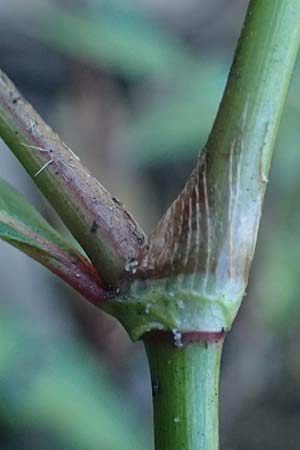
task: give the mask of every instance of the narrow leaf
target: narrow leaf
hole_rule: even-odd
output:
[[[173,73],[174,69],[178,70],[192,63],[192,56],[186,46],[173,34],[165,32],[156,22],[137,12],[129,14],[126,7],[126,12],[122,12],[122,8],[115,9],[105,8],[100,8],[98,14],[92,13],[88,14],[82,10],[77,8],[68,9],[61,7],[43,5],[42,9],[37,9],[31,18],[31,26],[29,20],[26,25],[17,24],[18,30],[78,59],[104,67],[108,70],[117,72],[130,79],[158,76],[169,76]]]
[[[27,201],[26,199],[5,181],[0,179],[0,239],[5,241],[16,247],[36,260],[56,274],[91,301],[97,304],[107,295],[103,289],[101,281],[95,269],[89,261],[69,243],[58,234]]]

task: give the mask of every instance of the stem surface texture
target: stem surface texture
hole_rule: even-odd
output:
[[[218,450],[219,446],[218,439],[218,392],[220,363],[223,339],[210,341],[197,341],[183,344],[176,334],[170,334],[157,332],[148,334],[144,340],[149,362],[151,375],[153,400],[155,437],[155,450]]]

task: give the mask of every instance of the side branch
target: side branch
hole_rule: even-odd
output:
[[[285,100],[300,43],[300,0],[251,0],[245,22],[220,108],[206,147],[201,154],[197,165],[183,191],[171,206],[149,238],[149,250],[144,249],[140,257],[140,277],[166,278],[176,276],[182,289],[199,292],[204,296],[235,298],[242,295],[246,285],[254,252],[262,206],[274,145]]]
[[[246,288],[255,247],[262,206],[274,144],[282,111],[300,43],[300,0],[251,0],[221,105],[207,145],[201,153],[197,164],[184,189],[152,232],[134,264],[132,272],[134,279],[127,288],[126,295],[104,304],[104,309],[118,317],[133,339],[138,339],[151,330],[171,330],[176,344],[180,343],[182,335],[195,332],[221,334],[229,330],[238,311]]]
[[[127,210],[115,199],[111,197],[107,190],[83,167],[78,158],[58,137],[20,94],[13,84],[0,69],[0,135],[13,152],[65,223],[87,254],[105,282],[110,285],[116,282],[126,266],[136,260],[138,252],[144,244],[145,236],[143,232]]]

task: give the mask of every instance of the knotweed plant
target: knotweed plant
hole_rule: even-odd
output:
[[[4,181],[0,181],[0,237],[34,258],[68,283],[90,302],[119,319],[133,340],[143,339],[148,356],[152,382],[156,450],[218,450],[218,396],[219,370],[223,341],[233,322],[243,298],[253,257],[273,148],[283,107],[300,42],[300,0],[251,0],[222,101],[206,146],[200,153],[195,167],[184,188],[148,237],[131,215],[82,165],[79,159],[31,107],[4,73],[0,71],[0,135],[55,209],[84,251],[80,252],[54,230],[26,201],[23,197]]]

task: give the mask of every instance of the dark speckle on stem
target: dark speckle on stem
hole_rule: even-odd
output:
[[[155,378],[151,380],[152,392],[152,396],[153,398],[157,396],[159,392],[159,382],[157,378]]]
[[[120,206],[122,206],[122,204],[118,198],[114,197],[112,197],[113,202]]]
[[[96,233],[99,227],[99,222],[96,220],[95,220],[92,225],[91,229],[90,230],[91,233]]]
[[[135,234],[139,243],[139,244],[143,244],[145,241],[145,237],[144,236],[140,236],[136,234]]]
[[[18,97],[13,98],[12,103],[15,104],[19,101],[21,97],[20,96],[16,96]]]

